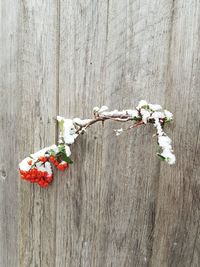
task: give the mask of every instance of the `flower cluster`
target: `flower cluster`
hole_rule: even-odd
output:
[[[162,111],[162,107],[160,105],[154,104],[156,105],[148,104],[145,100],[141,100],[143,101],[140,101],[138,106],[137,108],[141,117],[142,121],[146,124],[148,122],[149,122],[153,123],[155,128],[156,128],[157,132],[158,143],[160,150],[157,154],[159,157],[170,164],[174,164],[176,160],[175,156],[173,153],[172,144],[171,146],[172,141],[163,130],[163,127],[165,123],[172,121],[173,117],[173,115],[170,111],[166,110]]]
[[[159,147],[159,151],[157,154],[160,158],[170,164],[174,164],[176,159],[172,149],[171,140],[163,130],[164,124],[173,120],[173,114],[167,110],[163,110],[161,106],[157,104],[151,104],[144,100],[141,100],[135,109],[129,109],[120,111],[116,110],[110,111],[107,106],[97,107],[93,109],[94,118],[90,119],[82,119],[78,118],[70,119],[66,119],[60,116],[57,116],[57,120],[59,124],[59,136],[58,145],[54,145],[47,147],[24,159],[19,165],[21,178],[31,182],[39,184],[42,187],[47,187],[52,181],[53,177],[52,166],[54,166],[59,170],[63,171],[68,168],[72,161],[70,157],[71,154],[70,147],[75,141],[78,136],[83,133],[92,125],[97,122],[103,122],[108,120],[112,120],[120,122],[133,122],[128,128],[124,129],[122,128],[114,130],[117,136],[121,135],[125,131],[141,125],[145,125],[148,123],[153,124],[156,129],[157,135],[157,140]]]
[[[48,187],[48,185],[52,182],[53,178],[52,165],[56,167],[59,170],[63,171],[68,168],[72,161],[69,156],[71,155],[70,148],[66,145],[61,144],[59,145],[53,145],[49,147],[43,149],[34,154],[32,154],[28,157],[23,160],[19,165],[20,172],[21,178],[28,181],[32,183],[37,183],[39,186],[44,187]]]
[[[136,122],[136,124],[128,128],[128,130],[136,126],[149,123],[153,124],[156,128],[157,132],[157,141],[159,146],[159,150],[160,150],[157,154],[160,158],[170,164],[174,164],[176,159],[173,153],[172,144],[171,146],[172,141],[163,130],[164,124],[170,122],[173,118],[173,114],[167,110],[163,110],[161,106],[157,104],[151,104],[144,100],[141,100],[136,108],[132,110],[124,110],[120,111],[116,110],[112,111],[108,111],[108,107],[104,106],[100,108],[96,107],[94,109],[95,116],[102,118],[107,118],[109,117],[115,120],[123,121],[132,120]],[[118,136],[127,129],[120,128],[114,130],[117,136]]]

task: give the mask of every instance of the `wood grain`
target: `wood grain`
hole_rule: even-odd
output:
[[[1,38],[0,47],[1,61],[0,128],[2,132],[0,143],[0,266],[5,267],[15,266],[106,267],[146,267],[200,267],[200,229],[199,225],[200,213],[200,162],[199,158],[200,150],[199,132],[200,126],[199,100],[200,96],[200,3],[195,0],[182,1],[178,0],[141,0],[102,0],[61,0],[15,1],[3,1],[1,3]],[[114,134],[113,129],[121,127],[113,122],[95,125],[75,143],[72,149],[73,166],[65,173],[56,173],[53,185],[46,190],[19,180],[17,172],[17,163],[30,153],[55,142],[57,135],[57,128],[53,118],[58,113],[66,117],[90,117],[93,106],[105,104],[111,108],[133,108],[141,98],[161,104],[174,113],[174,123],[165,130],[173,137],[177,161],[176,166],[169,166],[156,159],[156,141],[153,137],[154,129],[150,126],[139,128],[118,137]]]
[[[56,1],[41,1],[21,1],[20,6],[20,16],[19,27],[20,31],[19,42],[19,65],[18,69],[19,85],[18,93],[21,100],[21,106],[19,110],[20,122],[20,126],[18,130],[18,149],[21,159],[26,155],[43,147],[51,145],[55,142],[56,131],[56,125],[53,118],[57,112],[57,101],[56,99],[58,87],[57,79],[58,57],[57,53],[58,33],[58,9]],[[55,266],[55,254],[56,210],[56,199],[57,191],[55,185],[49,190],[42,190],[38,187],[22,182],[20,183],[19,202],[19,266]]]
[[[18,259],[18,189],[18,181],[16,173],[19,158],[16,147],[16,136],[18,128],[19,118],[15,117],[18,105],[20,100],[17,96],[17,82],[18,84],[17,71],[18,45],[18,37],[19,33],[18,28],[18,6],[16,2],[15,9],[12,9],[12,1],[6,1],[2,0],[0,4],[1,9],[0,16],[0,94],[0,266],[16,266]]]

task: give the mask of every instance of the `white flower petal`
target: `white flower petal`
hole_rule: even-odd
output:
[[[74,141],[77,136],[75,127],[73,123],[73,120],[69,119],[65,119],[64,122],[64,140],[66,144],[70,144],[74,143]]]
[[[55,145],[50,146],[49,148],[53,150],[54,150],[55,153],[58,153],[59,150],[57,145],[53,144]]]
[[[137,110],[126,110],[126,113],[133,118],[136,117],[138,117],[139,114]]]
[[[176,157],[175,156],[170,149],[164,149],[162,153],[161,154],[166,160],[169,164],[174,164],[176,160]]]
[[[99,109],[98,113],[102,113],[108,110],[108,107],[107,106],[103,106]]]
[[[156,111],[152,113],[151,117],[155,119],[156,118],[162,119],[166,117],[165,116],[163,112],[158,112]]]
[[[162,106],[157,104],[149,104],[149,108],[153,111],[162,110]]]
[[[142,119],[145,124],[146,124],[151,115],[150,112],[144,109],[140,109],[142,110],[140,111],[142,115]]]
[[[166,148],[171,148],[171,142],[172,142],[170,138],[167,136],[159,136],[158,138],[158,142],[161,147]]]
[[[71,151],[69,146],[67,145],[65,145],[66,156],[67,154],[68,158],[71,154]]]
[[[96,112],[94,113],[99,112],[99,107],[94,107],[93,110],[93,112]]]
[[[138,109],[142,108],[143,107],[148,105],[147,101],[145,100],[141,100],[138,105],[137,108]]]
[[[173,115],[170,111],[166,110],[164,110],[164,114],[167,119],[168,120],[172,120],[173,119]]]
[[[35,153],[30,155],[33,159],[37,159],[41,156],[44,156],[46,152],[50,150],[51,149],[55,149],[58,147],[55,145],[53,145],[49,147],[46,147],[40,150]]]
[[[63,120],[64,122],[65,118],[64,117],[58,116],[57,117],[57,121],[59,122]]]
[[[41,164],[41,162],[37,163],[36,162],[36,166],[37,170],[44,172],[47,171],[50,176],[52,174],[52,170],[50,162],[45,162],[45,164]]]
[[[23,160],[22,161],[19,165],[19,169],[25,171],[29,171],[31,167],[28,163],[28,161],[33,160],[29,157],[27,157]]]

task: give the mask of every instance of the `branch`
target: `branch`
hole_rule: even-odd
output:
[[[137,109],[131,109],[119,111],[118,110],[108,111],[108,109],[105,105],[100,108],[96,107],[93,110],[93,118],[89,119],[82,119],[78,118],[70,119],[66,119],[60,116],[57,116],[57,120],[59,124],[59,136],[58,145],[54,145],[45,148],[31,155],[23,160],[19,165],[21,178],[29,181],[33,183],[37,183],[42,187],[47,187],[51,182],[53,177],[52,166],[54,166],[60,170],[64,170],[69,167],[69,164],[73,163],[70,157],[71,153],[70,146],[74,143],[76,138],[94,124],[101,121],[103,123],[108,120],[124,123],[130,121],[134,123],[127,128],[114,129],[117,136],[123,133],[123,132],[148,123],[153,125],[156,129],[157,140],[160,150],[157,154],[160,158],[170,164],[175,164],[175,156],[172,149],[171,140],[164,131],[163,128],[165,124],[172,121],[173,114],[167,110],[162,110],[162,106],[155,104],[150,104],[143,100],[141,100],[136,108]]]

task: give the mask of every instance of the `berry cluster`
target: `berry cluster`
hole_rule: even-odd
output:
[[[36,183],[43,188],[48,187],[48,185],[52,182],[53,178],[52,165],[56,167],[59,170],[63,171],[68,168],[70,163],[72,163],[72,161],[69,157],[69,151],[66,146],[60,145],[58,146],[54,145],[52,146],[44,149],[26,158],[20,163],[19,167],[21,178],[32,183]]]
[[[20,170],[21,178],[28,181],[32,183],[36,183],[42,187],[48,187],[48,185],[52,182],[53,176],[54,175],[49,175],[47,171],[40,171],[36,168],[33,168],[28,171],[26,171]]]
[[[64,161],[60,162],[53,156],[50,156],[49,159],[50,162],[59,170],[63,171],[69,167],[69,164],[65,162]]]

